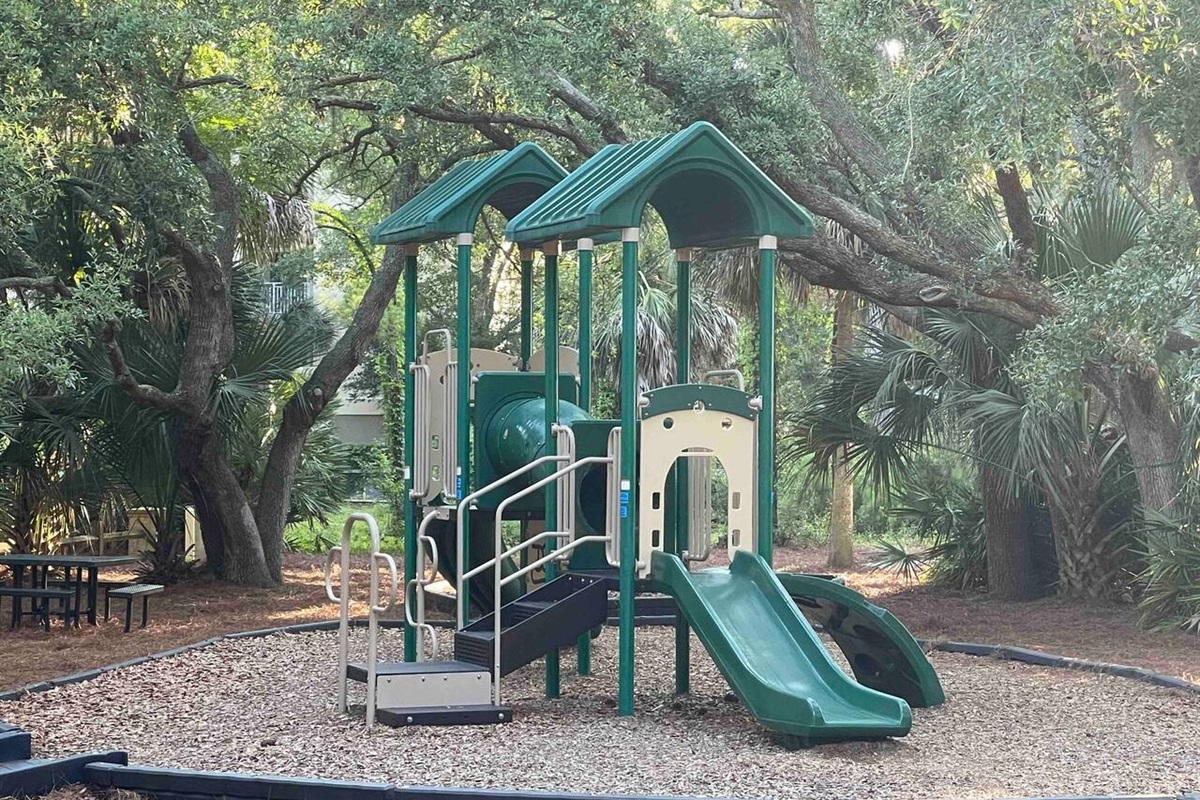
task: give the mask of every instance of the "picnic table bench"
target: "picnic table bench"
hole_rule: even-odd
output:
[[[164,590],[163,585],[149,584],[130,584],[123,586],[107,589],[105,595],[105,621],[109,618],[111,598],[115,597],[126,600],[124,631],[128,633],[131,629],[132,607],[134,599],[140,597],[142,601],[142,617],[140,627],[145,628],[147,624],[149,599],[151,595],[161,594]]]
[[[50,588],[30,587],[0,586],[0,597],[11,597],[13,605],[13,617],[17,624],[23,616],[33,616],[39,619],[47,631],[50,629],[50,600],[56,599],[60,600],[60,612],[65,627],[70,624],[72,616],[78,622],[78,607],[72,603],[77,593],[72,589],[48,587]],[[23,610],[23,601],[26,597],[36,601],[31,604],[31,610],[27,612]]]
[[[12,572],[13,580],[11,589],[34,589],[51,591],[47,578],[49,570],[57,568],[65,570],[68,580],[63,587],[53,587],[53,591],[65,591],[75,596],[73,614],[82,615],[80,596],[85,589],[87,602],[86,613],[89,624],[95,625],[97,621],[99,583],[98,572],[104,568],[136,565],[140,560],[138,556],[108,556],[81,554],[10,554],[0,555],[0,565],[8,566]],[[12,623],[13,627],[19,626],[23,609],[23,599],[32,595],[10,595],[13,599]],[[30,573],[30,580],[26,585],[25,576],[27,568]],[[70,580],[72,571],[76,572],[74,580]]]

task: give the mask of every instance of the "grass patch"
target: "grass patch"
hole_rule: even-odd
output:
[[[324,553],[341,542],[343,526],[349,514],[358,512],[369,514],[375,519],[379,527],[382,551],[391,554],[403,553],[402,520],[394,520],[389,506],[383,503],[347,503],[329,517],[326,524],[322,525],[318,522],[289,525],[285,532],[285,541],[287,548],[295,552],[317,554]],[[351,552],[358,554],[369,554],[371,550],[370,534],[366,525],[360,522],[355,524],[351,536]]]

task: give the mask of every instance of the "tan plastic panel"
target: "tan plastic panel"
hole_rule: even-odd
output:
[[[678,458],[683,456],[695,461],[698,452],[708,451],[709,457],[717,459],[725,469],[728,481],[728,547],[731,560],[737,550],[755,551],[755,458],[756,422],[728,413],[708,409],[699,403],[696,408],[672,412],[642,419],[640,430],[640,480],[638,494],[638,545],[639,576],[645,576],[649,571],[652,552],[662,549],[665,541],[666,477]]]
[[[559,346],[559,373],[573,374],[578,379],[580,372],[580,358],[578,350],[567,346]],[[531,372],[545,372],[545,349],[539,349],[531,354],[527,369]]]

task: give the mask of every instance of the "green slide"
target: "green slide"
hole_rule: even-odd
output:
[[[739,550],[730,567],[690,573],[676,556],[655,551],[652,561],[652,577],[675,597],[676,603],[743,704],[765,727],[795,738],[798,744],[907,735],[912,723],[908,703],[855,682],[839,668],[766,563],[759,556]]]
[[[819,576],[777,572],[776,577],[810,623],[821,626],[843,652],[858,681],[868,687],[902,698],[914,707],[928,707],[942,704],[946,698],[936,673],[918,642],[894,616],[852,589]]]

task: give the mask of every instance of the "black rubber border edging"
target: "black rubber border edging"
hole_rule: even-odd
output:
[[[1200,685],[1177,677],[1163,674],[1137,667],[1062,656],[1022,647],[964,642],[917,640],[926,650],[1016,661],[1032,665],[1054,668],[1069,669],[1119,677],[1200,696]]]

